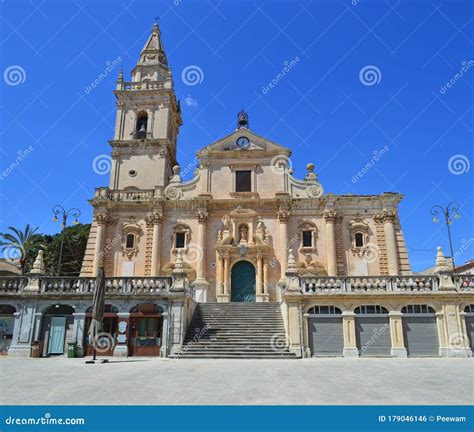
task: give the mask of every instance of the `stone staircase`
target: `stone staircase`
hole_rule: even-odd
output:
[[[192,321],[188,329],[183,347],[170,358],[236,358],[287,359],[296,358],[295,354],[290,352],[286,346],[285,330],[279,303],[202,303],[197,305]]]

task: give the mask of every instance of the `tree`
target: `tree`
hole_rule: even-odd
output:
[[[61,275],[66,276],[79,276],[89,235],[90,228],[90,224],[78,224],[66,227],[62,233],[52,235],[44,235],[43,240],[46,245],[44,256],[45,270],[48,275],[57,275],[57,271],[60,252],[61,236],[64,235],[63,252],[61,262]]]
[[[11,232],[0,233],[1,238],[0,243],[4,257],[13,261],[18,261],[22,274],[26,274],[31,268],[35,258],[39,250],[44,247],[43,238],[40,234],[37,234],[38,227],[32,229],[28,223],[23,231],[14,227],[7,227]]]

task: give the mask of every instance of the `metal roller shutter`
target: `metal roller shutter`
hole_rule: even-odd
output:
[[[308,318],[308,328],[309,332],[308,339],[311,352],[313,356],[338,355],[342,355],[344,346],[342,317],[339,315],[327,315],[329,316],[318,315],[320,316]]]
[[[433,314],[407,314],[403,316],[403,329],[406,349],[409,356],[439,356],[439,343],[436,316]]]
[[[387,356],[391,355],[391,343],[389,319],[387,315],[357,315],[356,320],[356,332],[358,348],[359,348],[360,356]]]
[[[474,352],[474,314],[466,314],[465,320],[466,326],[466,331],[469,341],[470,347]]]

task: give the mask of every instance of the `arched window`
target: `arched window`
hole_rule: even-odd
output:
[[[341,314],[341,310],[338,308],[334,306],[314,306],[308,310],[308,314],[329,314],[334,315]]]
[[[358,314],[388,314],[388,310],[383,307],[379,305],[363,305],[355,309],[355,313]]]
[[[417,305],[408,305],[402,308],[401,311],[404,314],[434,314],[435,310],[431,307],[427,305],[419,304]]]
[[[135,235],[132,233],[128,234],[127,233],[126,240],[126,247],[127,249],[131,249],[134,248],[135,244]]]
[[[354,238],[355,242],[355,246],[358,247],[363,247],[364,245],[364,234],[361,232],[356,232]]]
[[[474,304],[469,304],[471,305],[467,305],[464,310],[465,313],[474,313]]]
[[[145,139],[147,135],[148,118],[148,114],[146,112],[142,111],[137,114],[136,129],[136,135],[135,133],[136,138],[141,139]]]

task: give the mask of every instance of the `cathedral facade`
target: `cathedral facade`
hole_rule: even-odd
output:
[[[299,273],[320,276],[352,275],[357,276],[411,274],[397,208],[402,196],[396,193],[386,193],[379,195],[339,195],[325,194],[312,163],[308,163],[306,175],[301,179],[294,177],[290,159],[291,150],[258,134],[251,129],[248,114],[243,111],[238,114],[235,131],[198,151],[192,180],[183,181],[176,157],[179,128],[182,124],[180,108],[173,89],[173,81],[162,42],[159,27],[155,25],[128,83],[120,75],[116,86],[117,110],[114,139],[110,141],[112,162],[109,186],[98,188],[91,203],[94,208],[94,219],[82,271],[82,276],[94,276],[99,266],[104,265],[107,277],[137,277],[171,275],[178,251],[182,252],[189,281],[195,286],[198,302],[264,301],[281,301],[280,286],[284,282],[289,249],[295,254]]]
[[[91,354],[93,347],[102,355],[219,358],[283,358],[317,356],[436,356],[471,357],[474,344],[474,278],[471,273],[455,273],[439,248],[434,270],[426,275],[412,274],[397,209],[402,197],[398,192],[375,195],[338,195],[325,193],[314,166],[309,160],[305,175],[298,179],[292,170],[290,149],[255,133],[246,112],[238,112],[235,131],[198,151],[194,162],[181,169],[177,161],[178,133],[183,122],[159,28],[155,23],[128,83],[120,72],[116,87],[116,124],[111,146],[111,165],[109,186],[97,188],[90,203],[95,210],[80,277],[46,276],[41,251],[29,276],[0,276],[0,321],[4,344],[2,350],[13,356],[53,356],[70,352],[79,356]],[[88,337],[97,273],[102,266],[106,275],[105,313],[100,341]],[[195,176],[184,182],[182,175],[191,169]]]

